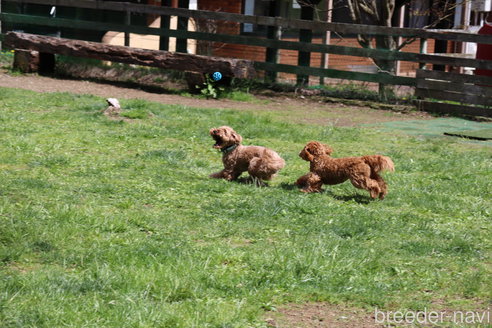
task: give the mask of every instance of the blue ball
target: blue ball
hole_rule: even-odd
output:
[[[222,74],[220,72],[217,72],[213,73],[212,77],[214,81],[218,81],[222,78]]]

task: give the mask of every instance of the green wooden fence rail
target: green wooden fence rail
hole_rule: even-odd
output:
[[[361,81],[387,84],[402,85],[415,86],[417,82],[415,78],[408,77],[396,76],[384,72],[376,73],[370,73],[346,71],[340,70],[319,68],[315,67],[305,67],[283,64],[277,64],[262,62],[255,62],[256,69],[272,71],[275,70],[280,72],[296,74],[305,74],[314,76]]]

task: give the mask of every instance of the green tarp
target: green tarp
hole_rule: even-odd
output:
[[[377,124],[383,131],[400,131],[411,135],[425,137],[433,137],[454,138],[459,137],[468,139],[463,139],[464,142],[478,143],[492,146],[492,123],[486,122],[478,122],[456,118],[435,118],[437,119],[424,120],[398,121],[388,122]]]

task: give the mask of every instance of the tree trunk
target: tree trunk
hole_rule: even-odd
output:
[[[354,23],[359,24],[363,24],[385,26],[391,27],[393,15],[397,4],[394,0],[346,0],[350,15]],[[367,48],[372,48],[394,50],[398,48],[397,38],[392,36],[379,36],[373,37],[365,35],[359,35],[358,39],[360,46]],[[373,61],[378,68],[380,72],[384,72],[392,75],[396,75],[396,61],[390,60],[373,59]],[[393,92],[393,87],[380,83],[379,86],[379,95],[381,100],[386,101]],[[397,2],[400,7],[406,2],[401,0]]]

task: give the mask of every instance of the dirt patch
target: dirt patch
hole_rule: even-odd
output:
[[[26,274],[40,269],[41,265],[37,263],[25,264],[23,264],[15,262],[10,262],[6,267],[14,272],[22,274]]]
[[[463,301],[461,305],[451,305],[443,300],[436,300],[427,308],[419,310],[384,310],[378,309],[377,313],[373,310],[364,309],[326,303],[291,304],[282,306],[275,311],[265,313],[264,320],[268,327],[273,328],[369,328],[396,327],[487,327],[492,324],[491,309],[491,303],[483,300],[472,300],[468,299]],[[454,303],[459,302],[455,299]]]
[[[5,69],[0,69],[0,87],[7,87],[25,89],[40,92],[70,92],[80,94],[90,94],[107,98],[131,99],[136,98],[168,104],[177,104],[191,107],[245,110],[259,112],[273,112],[286,121],[312,124],[342,126],[356,126],[362,124],[404,120],[429,119],[430,115],[420,112],[411,112],[407,113],[398,111],[375,109],[368,107],[355,106],[336,103],[327,103],[320,100],[315,100],[283,96],[279,97],[270,97],[260,96],[256,102],[241,102],[224,99],[216,100],[191,97],[153,92],[122,86],[117,86],[112,84],[69,79],[59,79],[32,74],[20,75],[9,75]]]
[[[325,303],[316,303],[312,304],[294,304],[281,307],[275,312],[269,312],[265,317],[265,321],[269,327],[276,328],[368,328],[381,328],[385,325],[375,323],[374,313],[368,312],[367,310],[347,307]]]

